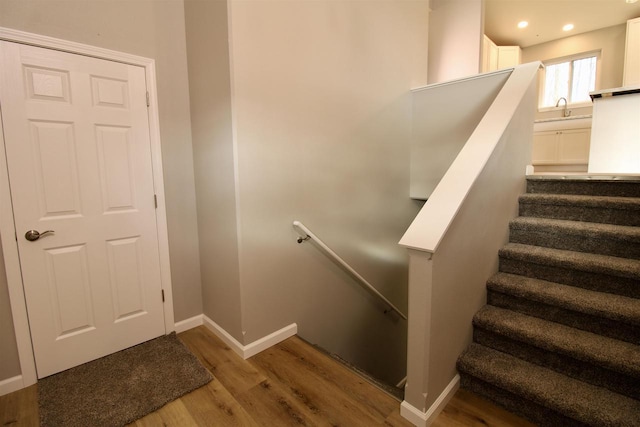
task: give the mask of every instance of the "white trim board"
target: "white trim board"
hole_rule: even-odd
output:
[[[176,334],[195,328],[204,324],[203,317],[203,313],[184,320],[175,323],[175,330]]]
[[[21,389],[25,387],[22,375],[19,375],[0,381],[0,396],[8,394]]]
[[[155,63],[153,59],[143,57],[36,34],[0,27],[0,40],[30,45],[144,67],[150,101],[148,112],[154,187],[158,203],[156,214],[161,275],[161,284],[164,291],[164,314],[165,334],[174,331],[174,320],[168,237],[160,137],[159,116],[155,70]],[[22,383],[26,387],[37,382],[37,377],[22,281],[19,257],[15,235],[15,229],[6,161],[4,151],[0,149],[0,215],[0,236],[2,245],[15,333],[20,362]],[[4,147],[3,133],[0,125],[0,147]]]
[[[457,374],[427,411],[423,412],[416,408],[406,401],[402,401],[400,410],[401,416],[413,424],[418,427],[426,427],[430,426],[454,395],[460,386],[460,376]]]
[[[289,325],[264,337],[257,340],[247,345],[242,344],[215,322],[206,316],[204,316],[204,325],[214,333],[219,338],[223,341],[237,354],[245,360],[281,342],[297,333],[297,324],[295,323]]]

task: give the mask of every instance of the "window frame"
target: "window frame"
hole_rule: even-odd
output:
[[[546,75],[546,67],[550,65],[554,65],[566,62],[583,59],[591,57],[596,57],[596,71],[594,92],[600,89],[601,65],[601,50],[593,50],[550,59],[542,61],[544,66],[539,76],[538,111],[541,112],[553,111],[564,109],[564,105],[558,107],[552,106],[543,106],[545,89]],[[587,101],[583,102],[573,103],[568,102],[568,106],[573,108],[588,107],[592,105],[592,101]],[[572,81],[568,82],[571,86]]]

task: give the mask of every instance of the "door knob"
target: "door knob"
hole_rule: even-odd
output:
[[[52,230],[47,230],[41,233],[36,230],[30,230],[25,233],[25,236],[26,240],[31,241],[35,241],[39,239],[41,237],[49,233],[54,233],[54,231]]]

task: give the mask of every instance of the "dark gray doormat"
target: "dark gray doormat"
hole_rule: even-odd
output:
[[[70,369],[38,381],[38,397],[41,425],[61,427],[66,426],[121,426],[134,421],[189,392],[210,382],[214,377],[179,340],[173,333]]]

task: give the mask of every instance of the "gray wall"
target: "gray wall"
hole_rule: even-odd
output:
[[[179,321],[202,313],[198,242],[189,105],[183,2],[179,0],[154,1],[148,0],[124,1],[113,0],[95,1],[74,0],[70,1],[0,0],[0,26],[36,33],[156,59],[161,135],[173,287],[175,320]],[[15,347],[14,338],[2,315],[0,331],[0,343],[3,352],[12,352]],[[6,294],[6,282],[0,274],[0,295]],[[2,301],[0,296],[0,309],[4,309]]]
[[[243,340],[246,344],[297,321],[300,335],[390,382],[396,383],[404,376],[406,351],[406,323],[382,314],[382,308],[311,242],[297,244],[291,222],[299,219],[400,308],[407,309],[407,254],[397,243],[420,207],[409,199],[409,148],[411,125],[411,88],[425,84],[428,29],[428,4],[422,1],[333,1],[311,2],[273,1],[231,1],[230,18],[233,109],[237,155],[240,267]]]
[[[429,66],[428,71],[429,75],[428,80],[429,84],[446,81],[477,74],[481,67],[481,51],[483,36],[483,16],[484,0],[430,0],[431,11],[429,21],[429,47],[428,52]]]
[[[2,247],[0,244],[0,347],[0,381],[20,374],[20,366],[13,326],[13,322],[6,280],[6,273],[3,258]]]
[[[203,287],[202,294],[204,314],[214,321],[242,343],[240,288],[234,145],[232,130],[230,71],[226,1],[214,1],[186,0],[185,5],[194,160],[197,200],[198,222],[203,232],[200,239],[201,269]]]

